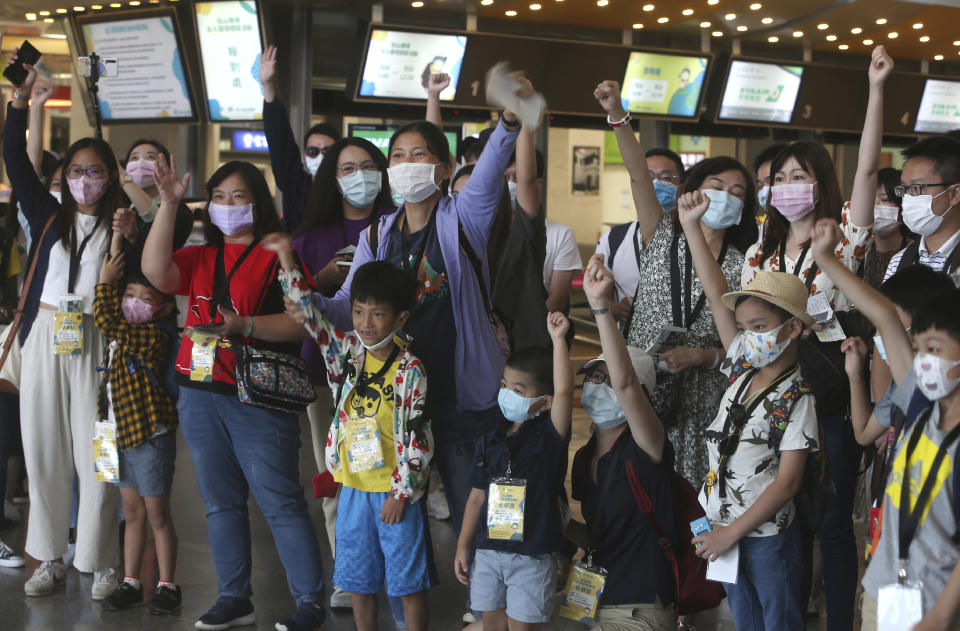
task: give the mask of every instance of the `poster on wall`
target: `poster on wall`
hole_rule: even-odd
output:
[[[206,94],[210,118],[214,121],[237,121],[262,119],[263,95],[259,80],[259,67],[262,48],[258,10],[255,0],[196,1],[195,10]]]
[[[573,151],[572,184],[572,193],[577,194],[598,195],[600,187],[600,147],[592,146],[574,146]]]
[[[693,118],[697,117],[702,87],[706,74],[708,61],[707,57],[660,54],[642,52],[631,52],[622,85],[621,96],[624,108],[631,113],[660,115]]]
[[[731,64],[724,90],[718,118],[722,120],[754,121],[761,122],[790,123],[793,113],[803,74],[803,67],[751,62],[734,60]]]
[[[435,34],[379,29],[372,29],[358,95],[362,97],[426,100],[425,86],[431,74],[447,73],[451,78],[450,85],[439,94],[442,101],[452,101],[455,97],[455,92],[465,51],[467,38],[459,35]]]
[[[100,79],[98,97],[104,122],[160,119],[191,120],[194,115],[173,18],[168,15],[121,20],[82,22],[81,27],[86,53],[94,52],[102,58],[117,58],[118,76],[105,76]]]
[[[917,116],[914,131],[925,133],[943,133],[960,128],[960,82],[931,79],[927,79],[924,89],[919,110]]]

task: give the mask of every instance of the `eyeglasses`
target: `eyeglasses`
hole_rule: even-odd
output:
[[[359,165],[355,163],[345,163],[337,168],[337,173],[342,176],[347,176],[352,174],[359,170],[367,172],[377,171],[378,169],[377,165],[371,161],[367,161]]]
[[[658,180],[663,183],[667,183],[675,185],[679,185],[680,181],[680,177],[678,175],[674,175],[667,173],[662,173],[658,174],[650,170],[650,175],[654,180]]]
[[[304,152],[306,156],[311,158],[315,158],[319,155],[326,154],[329,147],[324,147],[322,148],[314,146],[310,146],[305,148]]]
[[[609,383],[610,380],[609,375],[599,371],[591,371],[586,374],[584,380],[586,382],[597,384]]]
[[[722,439],[718,445],[718,454],[725,457],[731,457],[737,450],[740,440],[740,436],[748,418],[747,408],[743,405],[739,403],[735,403],[730,406],[728,413],[731,423],[732,429],[731,433]]]
[[[84,168],[77,165],[73,165],[67,171],[67,177],[74,180],[79,179],[86,174],[92,179],[103,179],[106,177],[107,173],[106,169],[99,167]]]
[[[947,187],[952,186],[956,183],[948,183],[943,182],[939,183],[916,183],[908,185],[899,185],[895,186],[894,191],[897,196],[902,198],[907,194],[913,196],[917,196],[923,194],[923,190],[928,187],[935,187],[940,186]]]

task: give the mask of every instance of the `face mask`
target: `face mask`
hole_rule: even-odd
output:
[[[599,429],[607,429],[619,426],[626,422],[626,417],[612,387],[606,383],[596,384],[588,381],[583,384],[581,399],[584,408],[590,418]]]
[[[657,199],[664,211],[669,211],[676,207],[676,201],[677,185],[667,182],[663,182],[658,179],[654,179],[654,187]]]
[[[399,207],[403,205],[404,201],[403,197],[396,192],[397,191],[391,190],[391,196],[394,206]]]
[[[49,191],[49,194],[56,199],[58,203],[62,203],[62,192],[60,191]]]
[[[800,183],[798,184],[777,184],[772,187],[770,203],[790,222],[794,222],[802,218],[814,210],[816,203],[813,192],[814,183]]]
[[[435,174],[436,164],[428,163],[416,163],[408,162],[389,167],[388,172],[390,185],[403,199],[407,203],[417,203],[426,199],[440,189],[435,181]]]
[[[533,405],[544,397],[527,398],[522,396],[511,390],[505,388],[501,388],[498,395],[498,403],[501,411],[506,419],[514,423],[521,423],[531,418],[533,415],[528,411]]]
[[[757,332],[746,330],[743,333],[744,352],[746,361],[754,368],[760,369],[768,365],[777,359],[790,344],[792,340],[789,336],[781,342],[777,342],[777,338],[781,330],[790,320],[767,332]]]
[[[358,170],[351,174],[337,179],[339,183],[343,196],[350,205],[356,208],[364,208],[372,204],[381,190],[382,174],[379,170],[373,171],[366,171]]]
[[[364,348],[368,351],[375,351],[387,347],[394,339],[402,327],[403,326],[399,325],[392,330],[392,331],[379,341],[369,345],[363,341],[363,339],[357,336]]]
[[[921,353],[914,358],[913,369],[917,384],[922,393],[931,401],[936,401],[950,394],[960,382],[960,378],[951,379],[946,375],[955,366],[960,365],[960,361],[951,361],[926,353]]]
[[[149,160],[132,160],[127,163],[126,171],[132,178],[134,183],[140,187],[145,189],[151,187],[155,184],[155,173],[156,165],[155,161]]]
[[[702,191],[710,200],[710,205],[701,219],[707,226],[716,229],[724,229],[740,223],[743,206],[743,201],[725,191],[707,189]]]
[[[87,205],[91,205],[96,203],[103,197],[109,181],[109,178],[93,179],[85,174],[77,179],[68,179],[69,189],[73,198],[78,204]]]
[[[211,202],[208,207],[208,211],[212,223],[226,236],[231,237],[239,233],[253,225],[254,221],[253,216],[253,205],[251,204],[229,206]]]
[[[903,221],[912,232],[925,236],[932,235],[940,226],[947,213],[952,209],[952,205],[941,215],[936,215],[932,209],[932,203],[934,199],[950,190],[949,188],[935,196],[927,195],[904,195],[902,202],[903,214]]]
[[[127,321],[133,324],[143,324],[151,321],[156,318],[158,313],[163,307],[163,305],[151,305],[136,297],[124,297],[121,303],[121,309]]]
[[[874,220],[873,229],[875,234],[884,235],[891,233],[898,225],[898,219],[899,211],[897,207],[877,204],[874,209]]]
[[[765,209],[770,196],[771,186],[765,185],[758,190],[757,194],[759,203],[762,209]]]
[[[513,181],[508,180],[507,184],[508,188],[508,192],[511,200],[511,204],[516,208],[517,198],[517,183]]]
[[[311,176],[315,176],[323,160],[323,153],[319,153],[316,157],[305,156],[305,166],[306,170]]]

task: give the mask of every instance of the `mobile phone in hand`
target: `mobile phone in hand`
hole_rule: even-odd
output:
[[[29,73],[22,65],[27,64],[33,65],[39,60],[42,54],[28,41],[24,40],[19,49],[17,55],[17,59],[11,64],[5,67],[2,74],[6,78],[14,85],[18,88],[26,79]]]
[[[695,537],[705,533],[711,532],[710,523],[705,516],[691,522],[690,525],[691,531]],[[699,548],[702,544],[698,543],[695,547]]]

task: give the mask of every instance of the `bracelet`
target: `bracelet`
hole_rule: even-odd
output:
[[[253,333],[254,325],[253,316],[247,316],[247,326],[245,334],[245,337],[251,338]]]
[[[606,119],[609,126],[613,128],[618,128],[626,125],[630,122],[632,118],[630,113],[631,112],[627,111],[623,118],[615,122],[611,120],[609,114],[607,115]]]
[[[610,310],[610,306],[609,304],[600,308],[596,308],[590,307],[591,313],[595,316],[599,316],[608,313]]]
[[[18,100],[23,101],[25,102],[29,100],[29,95],[25,95],[21,93],[16,90],[14,90],[12,94],[13,101],[14,100]]]
[[[501,121],[504,126],[507,130],[514,130],[522,126],[521,120],[517,119],[510,121],[501,115]]]

